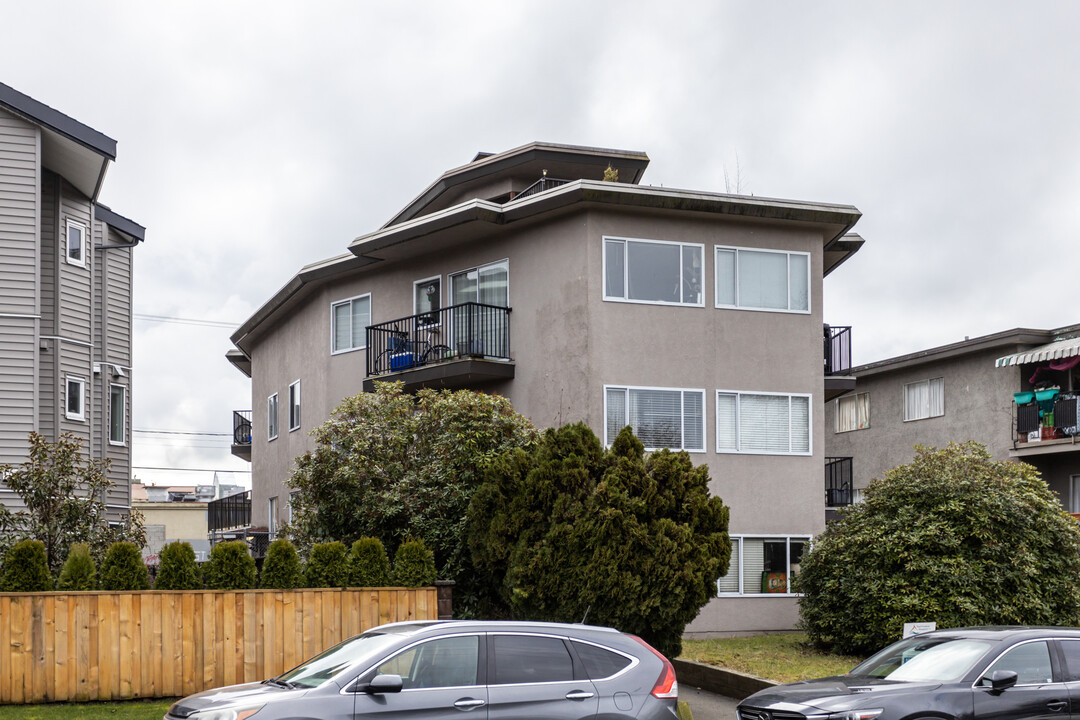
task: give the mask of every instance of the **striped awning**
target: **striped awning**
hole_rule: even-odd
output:
[[[999,358],[995,362],[995,367],[1003,367],[1049,361],[1080,356],[1080,337],[1061,340],[1018,353]]]

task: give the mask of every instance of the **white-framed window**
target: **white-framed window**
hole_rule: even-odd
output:
[[[729,308],[804,313],[810,313],[810,257],[808,253],[715,246],[716,308]]]
[[[366,348],[366,327],[371,324],[371,293],[332,303],[331,310],[332,326],[331,330],[332,346],[332,354]]]
[[[481,356],[510,357],[508,315],[504,312],[476,306],[456,307],[451,316],[451,330],[447,344],[460,356]],[[509,261],[504,259],[450,275],[450,301],[452,306],[459,306],[465,303],[474,303],[501,308],[509,307]]]
[[[121,446],[126,445],[126,387],[122,385],[110,384],[110,407],[109,444]]]
[[[276,392],[267,398],[267,433],[268,441],[272,441],[278,437],[278,396]]]
[[[664,241],[604,236],[603,245],[604,300],[608,301],[704,307],[703,293],[704,279],[703,257],[705,245]]]
[[[905,384],[903,388],[904,398],[904,422],[942,416],[944,413],[944,379],[941,377]]]
[[[716,395],[717,453],[776,454],[810,455],[812,450],[811,433],[811,395],[718,390]]]
[[[605,444],[610,446],[623,428],[629,425],[648,451],[663,448],[693,452],[705,452],[704,390],[692,389],[619,386],[605,386]]]
[[[870,428],[870,396],[868,392],[854,394],[839,398],[835,402],[834,412],[836,419],[836,432],[839,433]]]
[[[294,520],[294,507],[299,495],[298,491],[289,492],[289,496],[287,512],[287,517],[289,524]]]
[[[291,432],[300,428],[301,422],[301,408],[300,379],[289,385],[289,431]]]
[[[277,522],[278,502],[277,496],[273,496],[268,499],[268,525],[267,527],[270,541],[276,539],[278,526]]]
[[[66,219],[66,238],[65,242],[67,263],[85,267],[86,261],[86,226],[78,222],[71,219]]]
[[[791,580],[798,575],[803,553],[808,549],[811,539],[809,535],[772,536],[756,535],[731,536],[732,550],[728,573],[717,581],[718,594],[727,596],[740,595],[791,595]]]
[[[422,326],[431,326],[440,324],[441,319],[439,313],[441,306],[441,276],[414,281],[414,315],[418,315],[418,324]]]
[[[81,421],[85,421],[85,399],[86,379],[80,377],[66,376],[65,415],[67,419]]]

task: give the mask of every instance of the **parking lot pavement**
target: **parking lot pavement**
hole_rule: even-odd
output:
[[[679,689],[679,701],[687,701],[693,714],[694,720],[736,720],[736,700],[717,694],[680,684]]]

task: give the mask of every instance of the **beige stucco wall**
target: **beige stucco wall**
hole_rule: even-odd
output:
[[[207,503],[195,502],[186,503],[178,502],[155,503],[151,502],[133,502],[133,507],[142,513],[146,525],[164,525],[166,529],[166,540],[206,539],[208,534]]]

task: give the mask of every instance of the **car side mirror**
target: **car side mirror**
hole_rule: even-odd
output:
[[[997,692],[1001,692],[1012,687],[1017,683],[1018,675],[1015,671],[1005,670],[996,670],[991,674],[989,678],[992,691]]]
[[[365,684],[358,684],[355,691],[371,694],[398,693],[403,689],[403,682],[401,676],[396,674],[378,674],[371,681]]]

